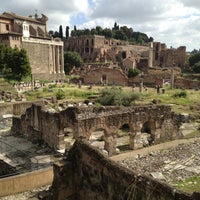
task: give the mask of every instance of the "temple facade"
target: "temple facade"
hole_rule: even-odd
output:
[[[22,48],[26,50],[28,55],[31,67],[32,75],[34,79],[60,80],[64,79],[64,55],[63,42],[58,38],[54,39],[49,36],[47,29],[47,23],[48,19],[44,14],[40,18],[36,13],[34,17],[32,16],[26,17],[18,15],[14,13],[6,12],[0,15],[0,43],[4,44],[10,47],[14,48],[16,47],[20,49]]]

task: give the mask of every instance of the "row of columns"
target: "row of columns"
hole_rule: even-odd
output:
[[[58,74],[56,73],[60,74],[58,73],[64,73],[64,55],[63,46],[55,45],[51,45],[52,57],[53,64],[50,70],[52,72],[50,73]]]

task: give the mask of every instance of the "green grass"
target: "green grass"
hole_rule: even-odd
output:
[[[173,184],[175,187],[176,188],[180,190],[182,190],[186,192],[193,193],[194,191],[199,192],[200,192],[200,176],[193,176],[177,182],[174,182]]]
[[[47,97],[51,97],[56,96],[56,95],[60,89],[61,90],[64,92],[66,98],[65,98],[66,100],[77,101],[85,100],[86,99],[97,94],[99,90],[95,89],[88,89],[88,87],[86,87],[78,88],[78,87],[74,85],[60,84],[62,85],[50,84],[48,87],[34,91],[30,91],[23,93],[26,95],[26,99],[30,101],[30,100],[34,100],[41,99]]]

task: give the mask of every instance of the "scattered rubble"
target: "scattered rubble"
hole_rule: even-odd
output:
[[[141,155],[131,158],[123,159],[120,163],[133,170],[141,174],[146,174],[158,179],[163,180],[171,184],[173,181],[182,180],[191,176],[200,174],[200,165],[199,167],[200,159],[200,141],[198,138],[195,142],[189,143],[179,144],[178,146],[168,149],[163,150],[156,152],[150,152],[146,155]]]

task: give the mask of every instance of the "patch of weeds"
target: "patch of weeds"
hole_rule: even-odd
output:
[[[200,177],[199,175],[197,176],[190,177],[180,181],[175,182],[172,184],[176,187],[175,188],[191,193],[195,192],[193,191],[199,192],[200,190]]]

